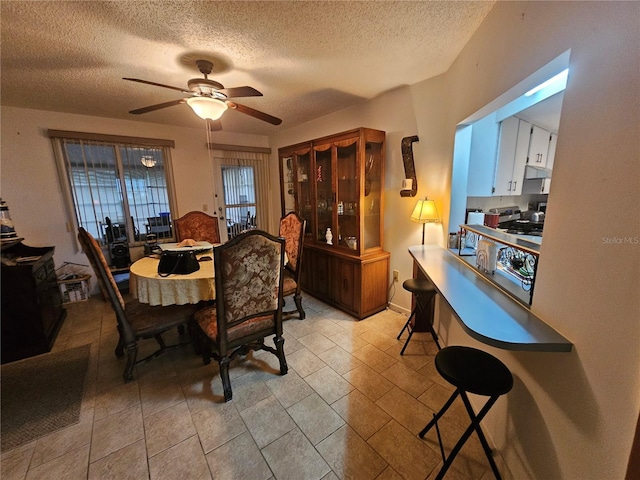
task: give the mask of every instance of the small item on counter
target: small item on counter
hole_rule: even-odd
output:
[[[327,228],[325,236],[326,242],[328,245],[332,245],[332,241],[333,237],[331,230],[331,228]]]
[[[477,267],[486,272],[491,274],[495,273],[497,266],[497,246],[495,243],[483,238],[478,241],[476,260]]]
[[[461,229],[458,233],[459,244],[458,247],[461,251],[462,250],[466,247],[465,234]]]
[[[448,247],[451,249],[456,249],[458,246],[458,234],[454,232],[450,232],[449,234]]]

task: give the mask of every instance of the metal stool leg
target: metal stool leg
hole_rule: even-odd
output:
[[[399,341],[401,336],[407,328],[410,327],[410,323],[412,318],[415,314],[416,313],[417,305],[416,305],[409,316],[407,321],[400,332],[397,337],[397,341],[398,339]]]
[[[481,421],[500,396],[491,397],[482,408],[476,417],[474,413],[465,391],[457,389],[442,408],[419,434],[419,438],[423,438],[429,429],[435,425],[437,426],[437,422],[451,405],[457,396],[460,395],[471,419],[471,423],[455,445],[446,459],[443,457],[443,465],[435,480],[441,480],[453,462],[453,461],[474,430],[478,435],[493,472],[497,480],[501,480],[500,474],[492,457],[490,448],[480,426]],[[443,448],[439,437],[440,447],[443,452]]]

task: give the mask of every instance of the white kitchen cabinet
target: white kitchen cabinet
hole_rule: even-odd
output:
[[[493,196],[516,196],[522,194],[524,175],[529,149],[530,140],[531,124],[515,117],[510,117],[505,119],[501,122],[499,143],[495,177],[493,192]]]
[[[529,150],[529,157],[528,164],[536,167],[547,168],[547,158],[549,150],[551,132],[536,126],[533,126],[532,129]]]

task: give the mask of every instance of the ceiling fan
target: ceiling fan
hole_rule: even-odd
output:
[[[281,119],[238,103],[229,100],[229,98],[241,97],[262,96],[262,93],[250,86],[244,86],[232,88],[226,88],[221,84],[208,78],[213,68],[213,64],[206,60],[197,60],[196,65],[205,78],[190,79],[187,83],[187,89],[134,78],[122,78],[126,80],[176,90],[189,95],[189,97],[132,110],[128,113],[137,115],[181,104],[187,103],[198,116],[206,120],[210,130],[214,131],[222,129],[220,118],[227,109],[235,110],[274,125],[278,125],[282,123]]]

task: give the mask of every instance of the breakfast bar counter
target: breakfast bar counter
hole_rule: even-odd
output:
[[[436,245],[419,245],[410,247],[409,251],[417,267],[435,286],[438,292],[451,309],[460,322],[463,328],[471,337],[490,346],[515,351],[571,352],[573,344],[525,307],[494,286],[448,250]]]

